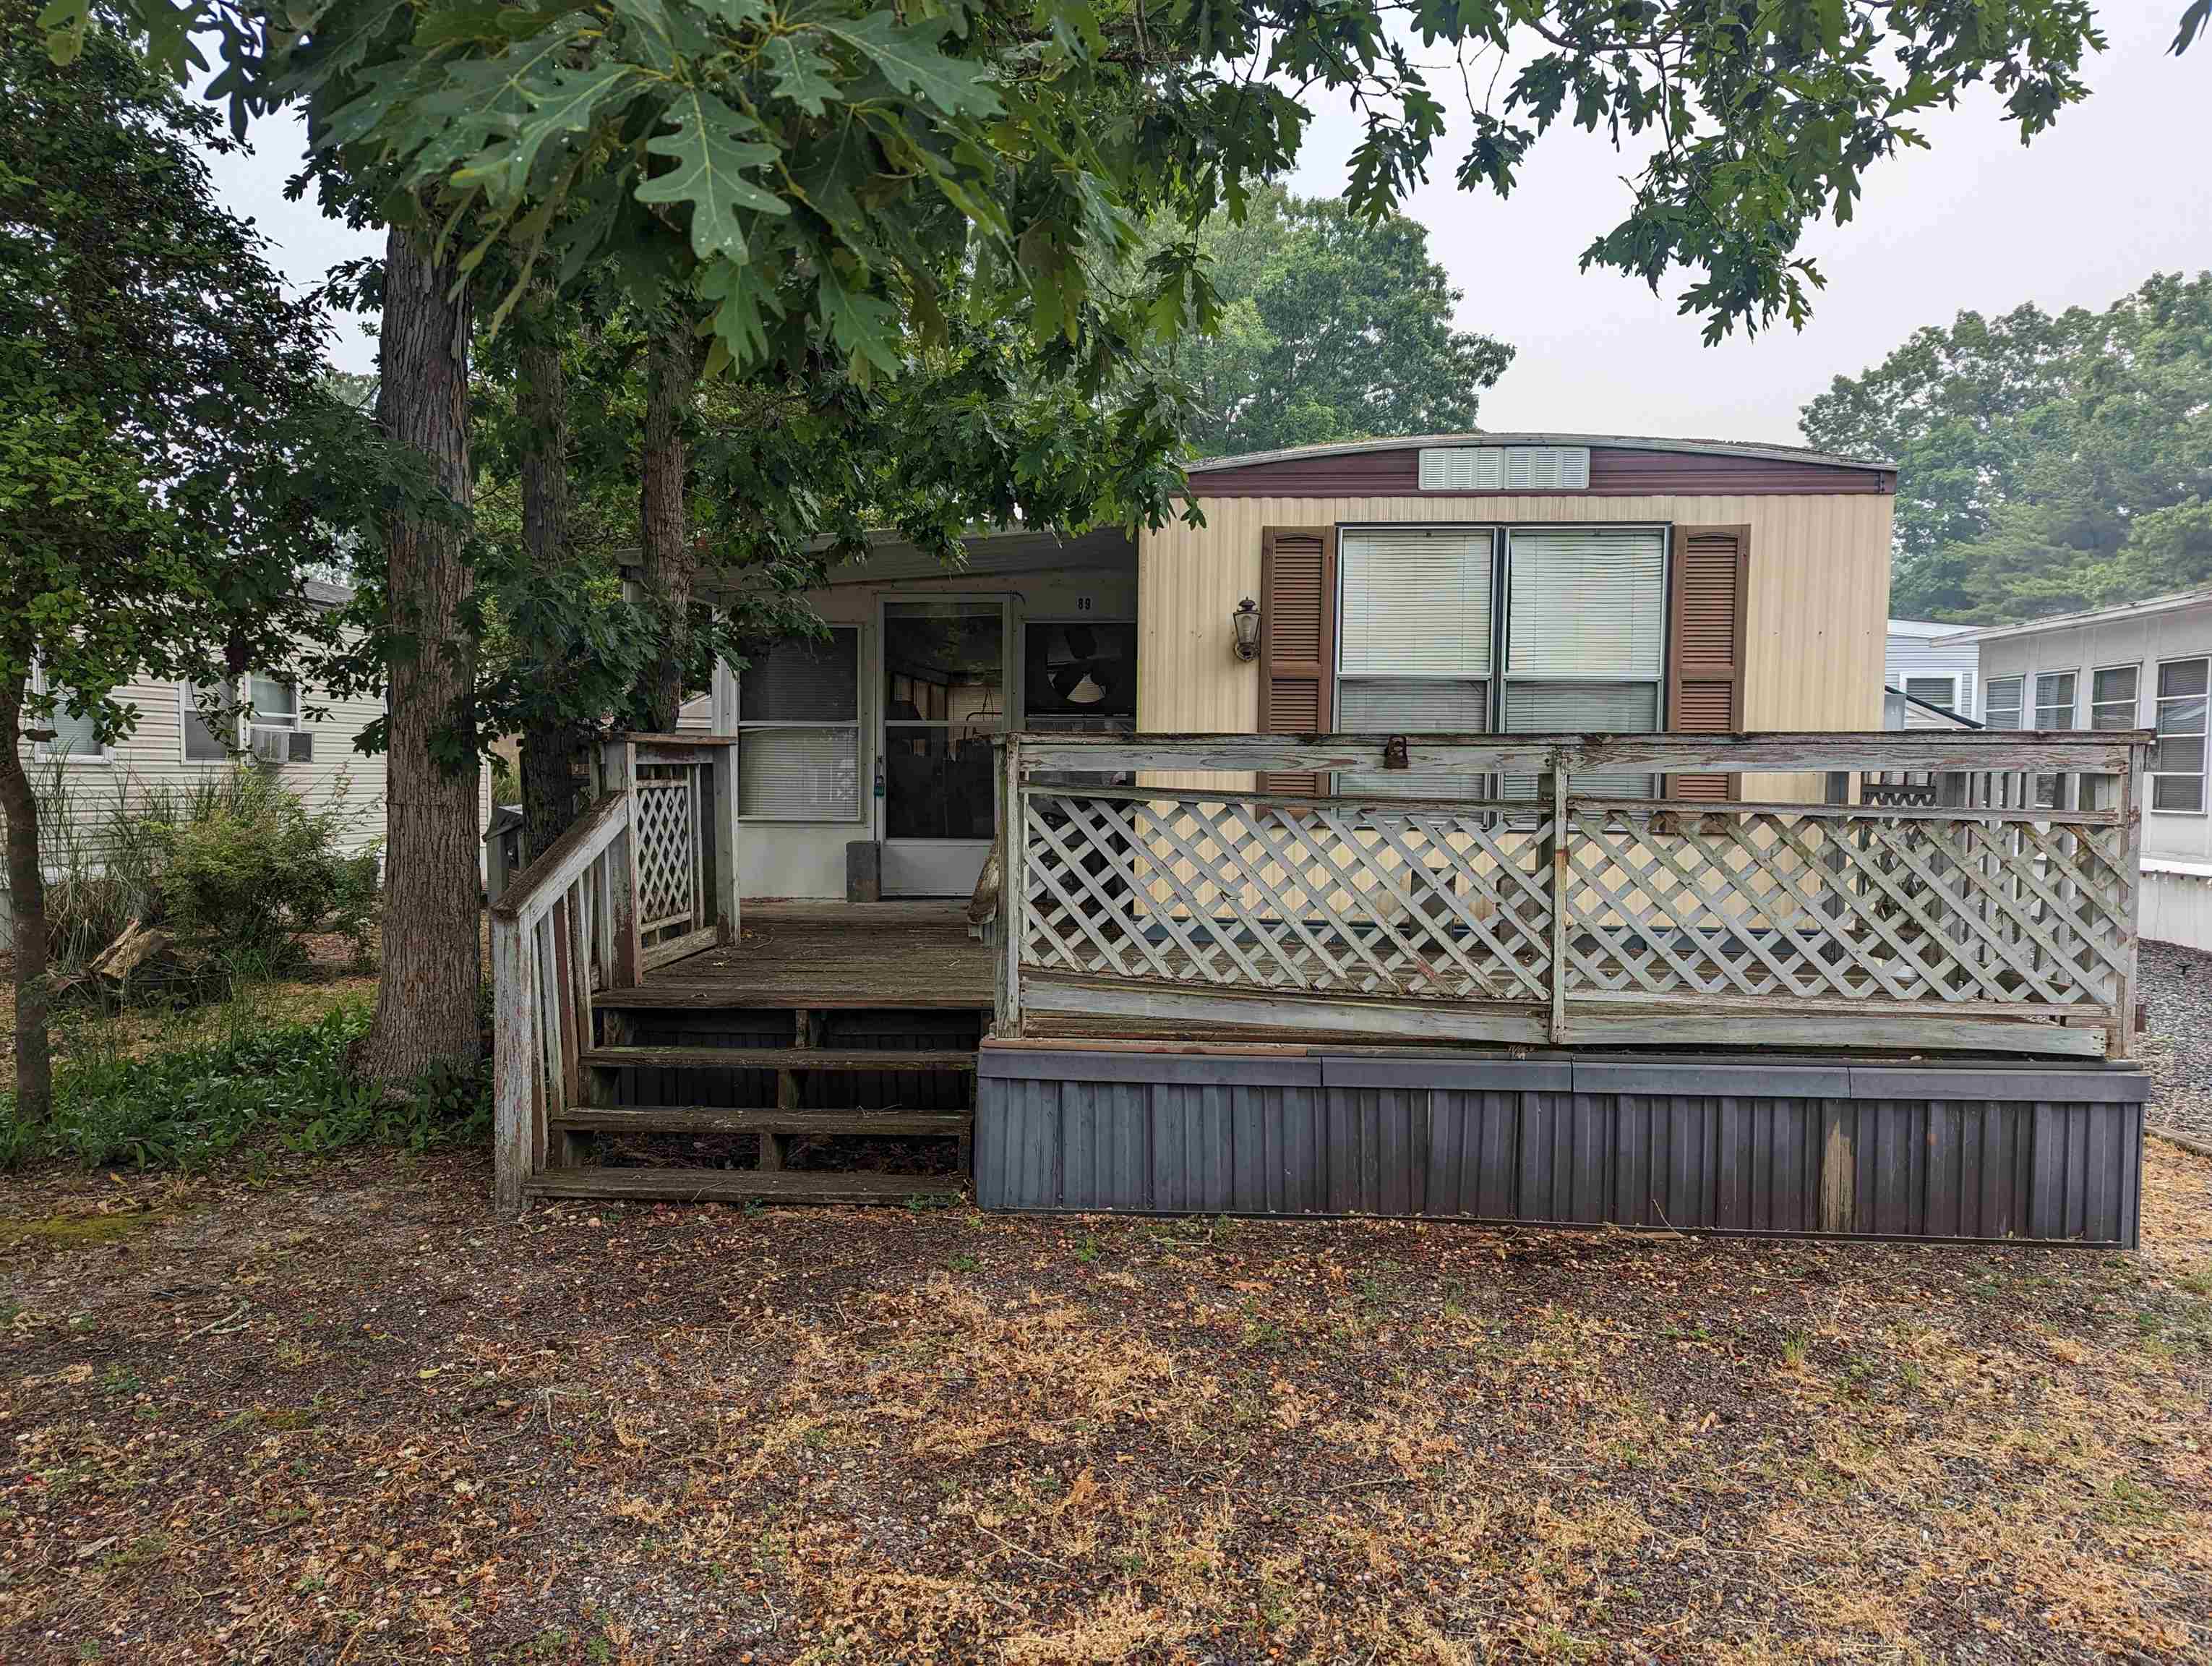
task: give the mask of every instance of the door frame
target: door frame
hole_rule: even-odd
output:
[[[885,793],[870,791],[873,806],[872,831],[881,850],[882,894],[886,897],[964,897],[970,894],[1003,818],[1004,806],[998,803],[998,771],[994,770],[994,838],[982,840],[893,839],[888,834],[888,611],[891,605],[922,603],[996,607],[1000,623],[1002,733],[1013,733],[1022,696],[1018,612],[1021,597],[1017,591],[943,592],[924,591],[879,593],[873,611],[877,647],[873,696],[874,770],[884,772]]]

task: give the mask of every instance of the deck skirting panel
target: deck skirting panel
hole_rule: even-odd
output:
[[[1060,1051],[985,1046],[979,1061],[975,1146],[975,1197],[984,1209],[1028,1212],[1396,1216],[1703,1232],[2136,1245],[2146,1078],[2137,1068],[2050,1062],[1863,1066],[1821,1061],[1760,1065],[1680,1055],[1644,1061],[1553,1054],[1520,1059]]]

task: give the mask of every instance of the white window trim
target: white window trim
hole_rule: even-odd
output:
[[[67,768],[112,766],[115,759],[115,748],[112,742],[103,742],[97,755],[80,752],[64,752],[56,751],[52,741],[40,740],[33,742],[33,757],[42,763],[58,763]],[[42,695],[48,691],[44,668],[34,659],[31,680],[32,690]]]
[[[866,755],[867,635],[857,623],[827,623],[830,632],[848,631],[854,633],[854,716],[850,720],[816,721],[768,720],[747,721],[742,712],[742,674],[732,672],[730,679],[733,727],[742,757],[744,737],[749,731],[849,729],[853,731],[855,776],[855,810],[851,817],[801,817],[748,812],[744,807],[741,791],[738,821],[770,826],[854,826],[866,824],[872,818],[872,761]]]
[[[2015,672],[1983,678],[1981,693],[1981,720],[1986,728],[1990,725],[1991,691],[2006,684],[2018,684],[2017,696],[2010,705],[2023,727],[2027,712],[2031,709],[2027,702],[2028,673]]]
[[[1936,671],[1904,672],[1900,678],[1900,691],[1910,695],[1910,685],[1914,682],[1948,681],[1951,690],[1949,700],[1943,708],[1955,715],[1964,715],[1960,710],[1961,672],[1954,671]]]
[[[2028,691],[2034,696],[2023,708],[2023,716],[2032,711],[2035,715],[2034,732],[2043,732],[2042,715],[2045,703],[2041,697],[2041,684],[2045,678],[2067,678],[2073,680],[2064,729],[2074,730],[2080,727],[2083,679],[2078,666],[2039,670],[2033,674],[2033,681]]]
[[[2199,805],[2195,810],[2155,807],[2155,782],[2161,778],[2190,779],[2192,772],[2163,770],[2145,772],[2144,809],[2150,814],[2201,819],[2212,813],[2212,693],[2208,693],[2208,719],[2205,731],[2194,738],[2205,742],[2205,767],[2194,774],[2200,783]],[[2166,665],[2199,662],[2206,664],[2208,689],[2212,690],[2212,655],[2194,653],[2153,661],[2150,684],[2153,733],[2160,735],[2161,707],[2164,702],[2158,693],[2158,674]]]
[[[2086,708],[2090,726],[2094,729],[2098,708],[2100,703],[2096,697],[2097,678],[2107,672],[2132,670],[2136,674],[2136,686],[2131,728],[2142,727],[2142,716],[2144,690],[2143,666],[2142,661],[2117,663],[2094,666],[2089,670]]]

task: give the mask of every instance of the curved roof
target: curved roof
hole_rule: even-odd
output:
[[[1382,452],[1466,446],[1576,446],[1711,456],[1727,456],[1854,468],[1892,470],[1895,464],[1880,458],[1847,456],[1803,447],[1723,440],[1547,432],[1499,432],[1477,430],[1462,433],[1378,438],[1313,445],[1239,455],[1205,459],[1186,465],[1190,474],[1279,462]]]

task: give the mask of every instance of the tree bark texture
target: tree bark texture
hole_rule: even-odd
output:
[[[569,556],[568,420],[559,319],[552,296],[541,295],[538,304],[522,321],[518,392],[524,433],[520,473],[523,542],[527,559],[538,574],[563,571]],[[575,769],[580,750],[573,724],[540,720],[526,726],[520,747],[525,846],[532,855],[547,850],[573,822],[579,810]],[[558,643],[538,642],[530,650],[538,673],[550,678],[560,676]]]
[[[473,645],[459,615],[473,581],[463,555],[465,529],[457,518],[415,514],[395,508],[385,526],[393,654],[388,680],[387,806],[382,968],[374,1020],[356,1063],[364,1078],[398,1087],[442,1068],[473,1072],[481,1054],[478,1019],[481,830],[472,714]],[[436,487],[463,511],[471,501],[466,381],[471,320],[466,294],[454,295],[455,262],[436,259],[416,234],[395,226],[388,235],[380,349],[380,420],[387,435],[421,455]]]
[[[663,623],[659,651],[644,678],[638,702],[640,721],[653,732],[674,732],[682,700],[690,641],[689,615],[697,559],[688,532],[685,504],[690,409],[697,377],[697,345],[688,319],[679,316],[661,325],[648,350],[647,399],[641,464],[641,565],[646,589]]]
[[[23,696],[19,685],[0,690],[0,816],[5,819],[9,896],[13,913],[12,945],[15,1006],[14,1027],[17,1121],[27,1125],[43,1122],[52,1112],[51,1053],[47,1026],[50,993],[47,976],[49,947],[35,793],[21,755]]]

